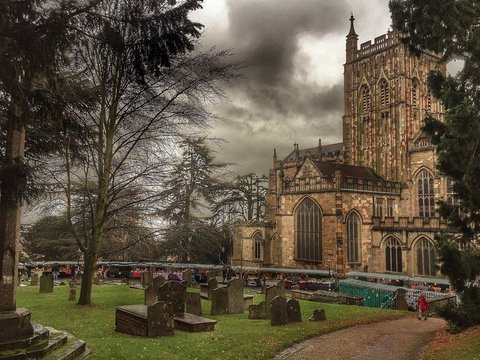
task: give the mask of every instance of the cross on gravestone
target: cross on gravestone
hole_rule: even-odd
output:
[[[237,279],[233,279],[229,281],[227,285],[228,301],[228,314],[242,314],[244,310],[243,307],[243,280],[239,278]]]
[[[163,285],[158,289],[157,296],[158,301],[163,301],[172,303],[174,313],[184,313],[185,309],[186,293],[186,289],[184,285],[177,281],[166,281],[164,285]]]
[[[272,300],[271,313],[271,326],[285,325],[287,322],[287,302],[285,298],[281,296],[277,296]]]
[[[218,288],[214,290],[213,290],[212,294],[211,315],[218,315],[227,314],[228,312],[228,292],[227,288]]]
[[[52,293],[53,291],[53,277],[49,275],[42,275],[40,278],[40,284],[39,293]]]
[[[300,309],[300,304],[298,300],[292,298],[287,300],[287,321],[290,322],[302,322],[301,310]]]
[[[201,298],[199,293],[187,292],[186,295],[186,312],[191,314],[200,316],[202,315]]]

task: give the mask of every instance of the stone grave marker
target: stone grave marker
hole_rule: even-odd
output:
[[[151,305],[155,304],[157,301],[158,288],[157,288],[153,285],[149,285],[151,286],[147,286],[144,291],[144,304],[148,306]]]
[[[273,299],[277,296],[281,296],[281,288],[277,286],[270,286],[266,288],[265,302],[266,304],[266,318],[270,320],[271,314],[271,306]]]
[[[172,303],[168,302],[159,301],[147,307],[148,331],[148,337],[165,336],[174,335],[174,313]]]
[[[202,315],[201,298],[199,293],[187,292],[186,295],[186,312],[191,314],[200,316]]]
[[[285,281],[283,280],[278,280],[276,287],[277,285],[278,296],[286,297],[285,296]]]
[[[308,319],[311,321],[321,321],[326,320],[325,310],[323,309],[315,309],[312,314],[310,318]]]
[[[40,284],[39,293],[52,293],[53,291],[53,277],[45,275],[42,275],[40,278]]]
[[[37,273],[33,273],[35,274],[32,274],[31,279],[31,285],[33,286],[37,286],[39,281],[39,277]]]
[[[94,276],[94,285],[101,285],[100,277],[96,276],[95,278]]]
[[[300,304],[298,300],[292,298],[287,300],[287,321],[290,322],[302,322],[302,318],[301,313]]]
[[[182,273],[183,280],[186,282],[186,286],[188,287],[192,287],[192,271],[190,270],[184,270]]]
[[[287,302],[285,298],[281,296],[277,296],[273,299],[271,309],[271,325],[274,326],[285,325],[287,322]]]
[[[243,314],[243,280],[239,278],[236,279],[233,279],[229,281],[227,285],[228,299],[228,314]]]
[[[186,293],[186,289],[184,285],[177,281],[166,281],[164,285],[161,286],[158,290],[157,297],[158,301],[171,302],[173,306],[173,310],[174,314],[181,313],[185,312]]]
[[[69,282],[69,294],[68,301],[74,301],[76,300],[77,284],[76,282]]]
[[[266,316],[265,311],[266,305],[264,301],[263,301],[258,304],[252,305],[249,306],[248,311],[249,309],[249,314],[248,318],[251,319],[266,319]]]
[[[227,288],[218,288],[214,290],[213,290],[212,294],[211,315],[218,315],[227,314],[228,312],[228,292]]]
[[[218,288],[218,281],[215,279],[217,278],[212,278],[208,280],[208,299],[211,300],[212,300],[212,294],[214,290]]]
[[[161,287],[161,286],[165,284],[165,280],[166,281],[164,277],[160,275],[161,276],[154,277],[152,281],[153,286],[157,289]]]
[[[153,274],[150,272],[142,272],[141,275],[141,284],[144,288],[145,287],[152,285],[153,278]]]
[[[399,288],[396,292],[395,304],[395,308],[398,310],[408,310],[409,307],[407,302],[406,299],[407,292],[405,289]]]

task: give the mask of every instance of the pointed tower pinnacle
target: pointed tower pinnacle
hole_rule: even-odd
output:
[[[354,26],[354,21],[355,19],[352,12],[350,19],[351,24],[349,33],[348,34],[346,38],[346,62],[349,63],[353,61],[356,58],[358,45],[358,36],[355,31]]]
[[[355,33],[354,25],[354,21],[355,19],[352,12],[351,14],[350,21],[351,23],[350,30],[347,36],[348,37],[354,36],[357,37],[359,36]]]

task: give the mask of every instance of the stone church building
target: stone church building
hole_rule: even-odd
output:
[[[270,171],[264,222],[243,224],[237,228],[232,261],[233,265],[331,270],[343,274],[354,270],[405,274],[411,276],[436,276],[436,251],[433,239],[436,232],[446,230],[446,225],[435,211],[435,202],[440,199],[455,201],[449,180],[439,175],[435,167],[435,150],[421,130],[424,117],[429,113],[438,118],[442,118],[443,107],[431,94],[427,85],[427,76],[431,70],[447,71],[436,53],[424,52],[418,57],[412,55],[400,39],[398,33],[391,31],[359,46],[352,15],[350,29],[346,39],[346,61],[344,65],[344,96],[343,143],[323,145],[320,139],[317,147],[302,149],[296,143],[292,152],[284,158],[278,157],[274,149],[273,167]]]

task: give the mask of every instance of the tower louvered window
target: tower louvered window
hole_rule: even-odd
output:
[[[361,220],[358,214],[353,212],[348,216],[346,226],[347,224],[347,228],[348,258],[348,263],[356,263],[360,261],[359,254],[360,234],[360,230]]]
[[[433,244],[429,239],[422,237],[417,243],[416,247],[417,269],[417,273],[420,275],[427,275],[432,276],[436,275],[436,253],[435,248]]]
[[[390,99],[389,98],[389,88],[388,83],[386,80],[382,80],[380,83],[380,103],[381,107],[387,107],[389,104]]]
[[[435,216],[435,204],[434,183],[434,179],[432,174],[424,168],[419,174],[417,178],[418,200],[419,216],[427,218]]]
[[[389,237],[385,243],[385,249],[386,271],[398,272],[402,272],[402,254],[401,245],[399,241],[393,237]]]
[[[418,81],[415,79],[413,79],[412,82],[412,105],[416,107],[418,106],[418,90],[419,92],[418,85]]]
[[[364,115],[367,115],[370,111],[370,92],[368,87],[367,86],[363,86],[361,91],[362,101],[362,111]]]
[[[301,202],[296,211],[295,217],[296,233],[296,256],[298,260],[317,261],[322,261],[322,215],[319,206],[308,197]]]

